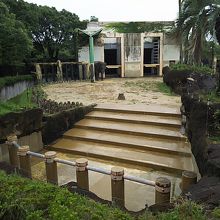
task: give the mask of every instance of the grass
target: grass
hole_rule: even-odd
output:
[[[83,196],[70,192],[66,189],[39,181],[26,179],[16,175],[7,175],[0,170],[0,219],[5,220],[10,220],[14,219],[19,220],[27,219],[30,220],[34,219],[37,220],[49,219],[58,220],[67,220],[71,219],[78,220],[149,220],[203,220],[207,219],[204,214],[203,207],[192,202],[182,200],[181,203],[176,205],[175,209],[169,212],[154,215],[150,212],[146,210],[144,214],[140,216],[135,216],[111,206],[98,203]],[[219,210],[215,210],[215,216],[219,216]]]
[[[5,102],[0,102],[0,115],[2,115],[6,114],[10,112],[18,112],[23,110],[28,109],[35,107],[36,107],[36,104],[32,103],[32,91],[30,88],[19,95]]]
[[[210,136],[208,139],[212,142],[216,144],[219,143],[220,143],[220,136]]]
[[[124,86],[129,87],[134,87],[139,88],[145,91],[161,92],[162,93],[170,96],[174,96],[175,94],[171,91],[170,87],[168,87],[165,83],[161,82],[149,81],[151,82],[147,81],[140,80],[138,81],[126,81],[124,85]]]
[[[217,95],[216,91],[212,91],[212,92],[204,94],[200,94],[200,97],[203,99],[201,100],[208,101],[208,100],[214,103],[220,103],[220,96],[218,95]]]

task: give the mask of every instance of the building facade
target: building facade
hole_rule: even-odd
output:
[[[113,77],[133,77],[156,76],[161,76],[163,67],[174,63],[178,63],[180,59],[180,46],[175,42],[176,41],[163,32],[159,33],[117,33],[111,30],[105,30],[105,28],[102,32],[102,36],[99,40],[99,44],[95,45],[94,50],[94,55],[95,61],[101,61],[107,63],[106,70],[106,76]],[[79,62],[84,62],[82,61],[89,62],[89,46],[84,46],[79,51]],[[94,22],[90,22],[87,28],[101,28],[105,25],[102,23]]]

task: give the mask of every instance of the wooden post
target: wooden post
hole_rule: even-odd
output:
[[[125,201],[124,184],[124,169],[120,167],[112,167],[111,172],[111,180],[112,198],[112,202],[115,203],[116,206],[123,207],[125,206]]]
[[[182,175],[181,188],[182,192],[186,192],[189,188],[192,185],[197,183],[197,174],[195,172],[187,171],[183,171]]]
[[[78,65],[79,71],[79,80],[82,80],[83,78],[83,71],[82,64],[79,63]]]
[[[75,79],[74,72],[74,64],[71,64],[71,80]]]
[[[164,203],[168,203],[170,202],[170,198],[171,184],[170,180],[166,178],[160,177],[156,179],[155,186],[155,203],[157,204]]]
[[[18,151],[17,146],[16,148],[13,144],[13,142],[16,142],[17,144],[17,140],[18,140],[16,135],[11,135],[7,137],[7,141],[6,143],[8,146],[9,156],[10,164],[15,167],[18,167],[19,166],[17,153]]]
[[[88,160],[84,158],[80,158],[76,160],[76,170],[77,186],[80,188],[88,191],[89,189],[89,182],[87,166],[88,164]]]
[[[45,160],[46,170],[47,182],[58,185],[58,179],[57,168],[57,164],[54,160],[56,157],[57,153],[54,151],[49,151],[45,153]]]
[[[18,153],[20,165],[20,170],[22,175],[29,178],[32,178],[31,170],[31,166],[30,155],[27,154],[30,149],[29,146],[23,146],[18,149]]]

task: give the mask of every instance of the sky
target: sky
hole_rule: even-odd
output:
[[[77,14],[80,18],[80,20],[89,20],[91,16],[95,16],[101,21],[171,21],[177,19],[178,9],[178,0],[108,0],[110,1],[102,0],[76,0],[78,1],[70,0],[25,0],[26,2],[33,3],[40,5],[52,6],[60,10],[65,9],[73,13]]]

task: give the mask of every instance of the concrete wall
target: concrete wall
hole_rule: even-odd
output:
[[[124,66],[125,64],[125,77],[139,77],[141,76],[141,72],[142,50],[142,45],[141,34],[135,33],[127,33],[129,34],[124,34],[124,45],[125,61]]]
[[[41,132],[39,131],[40,132],[35,132],[29,135],[25,136],[22,137],[18,139],[18,144],[21,146],[27,145],[29,146],[31,151],[36,152],[38,152],[43,149],[43,145]],[[0,161],[4,161],[9,162],[8,147],[6,144],[0,144]]]
[[[163,56],[163,64],[164,66],[169,65],[169,61],[175,60],[176,63],[179,62],[180,56],[180,50],[179,46],[175,45],[164,45]]]
[[[29,81],[20,81],[22,82],[18,82],[11,86],[6,86],[1,89],[0,90],[0,101],[5,101],[10,99],[18,95],[24,91],[28,88],[31,88],[29,87],[33,86],[33,82]]]
[[[100,61],[104,62],[104,46],[100,47],[95,46],[94,49],[94,60],[96,61]],[[84,62],[89,62],[89,48],[87,45],[86,47],[82,47],[79,51],[79,62],[86,61]]]
[[[167,36],[167,35],[164,36],[164,40],[163,57],[163,66],[169,66],[169,61],[175,61],[176,63],[179,62],[180,58],[180,47],[175,40],[176,39],[172,39],[172,38]]]

